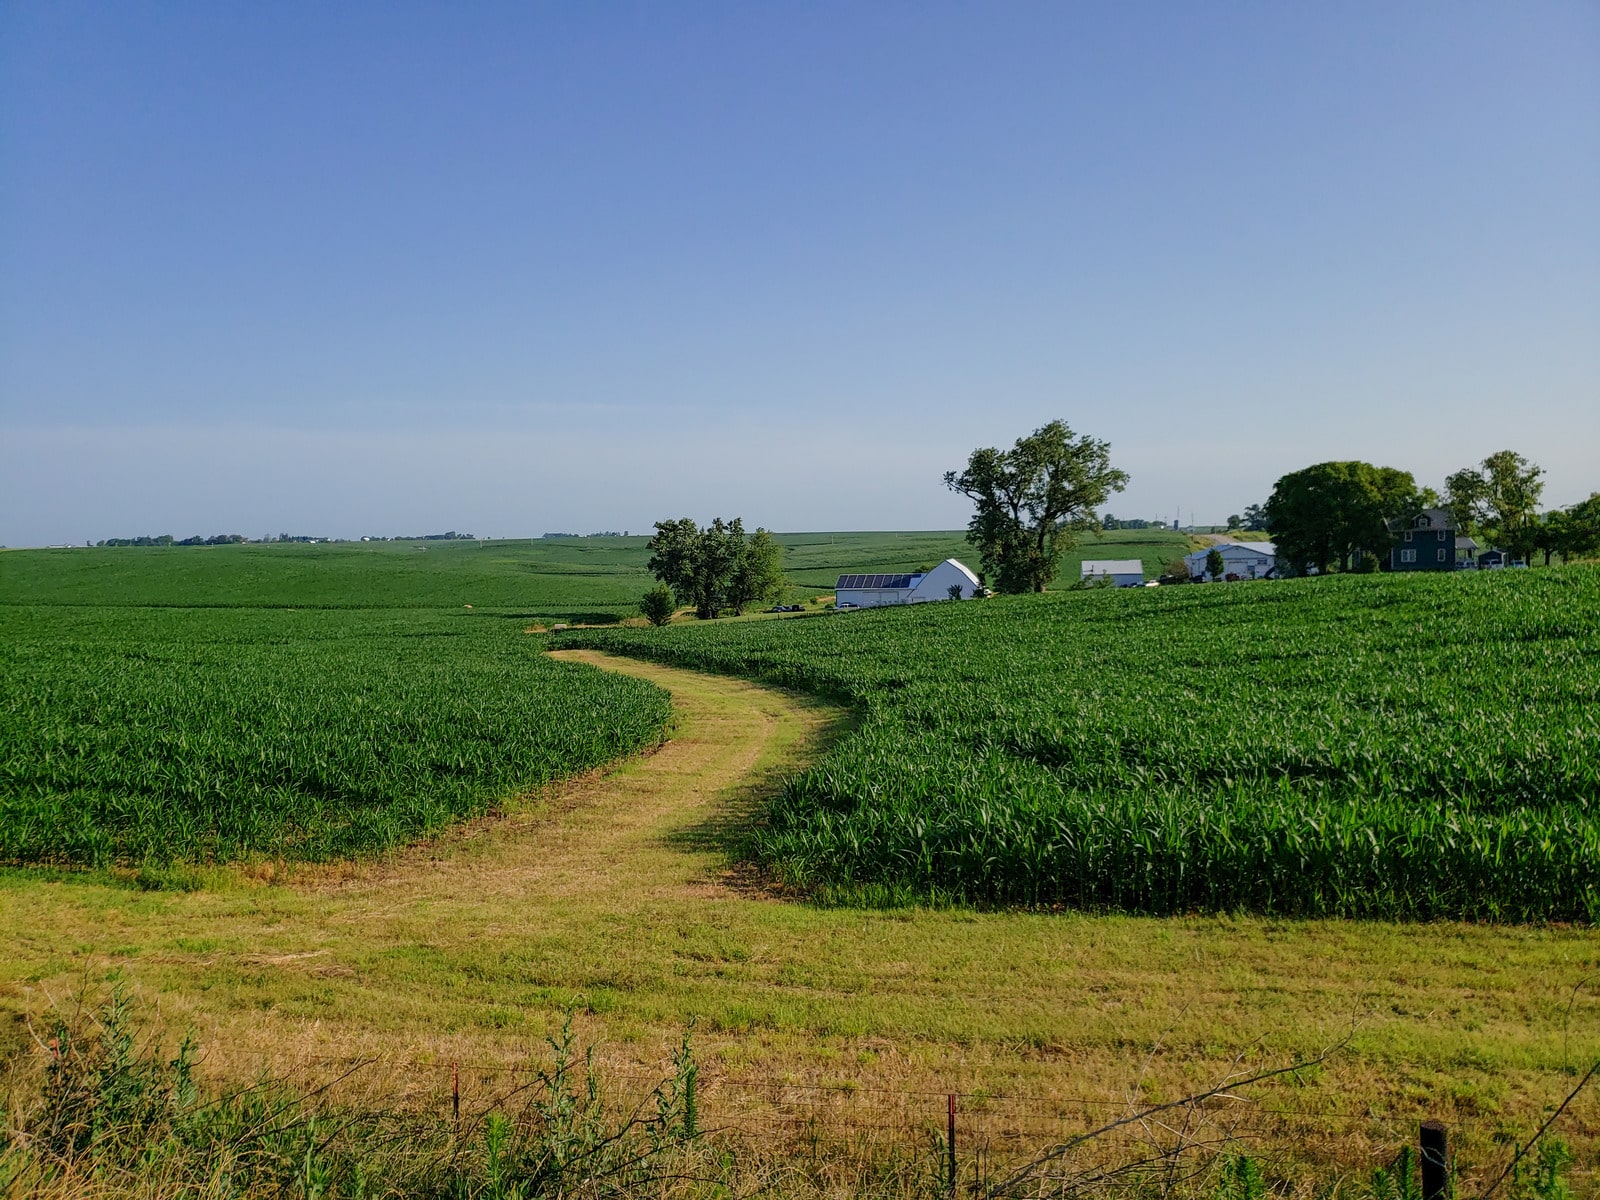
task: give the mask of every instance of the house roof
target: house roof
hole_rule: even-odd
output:
[[[1134,559],[1127,560],[1083,560],[1079,575],[1102,574],[1143,574],[1142,560]]]
[[[914,574],[848,574],[839,576],[835,589],[899,589],[912,588],[922,576]]]
[[[1458,526],[1452,514],[1448,509],[1438,508],[1429,508],[1420,510],[1415,510],[1401,517],[1390,520],[1386,523],[1389,529],[1394,532],[1400,532],[1418,527],[1416,523],[1418,517],[1426,516],[1429,520],[1425,528],[1455,530]]]

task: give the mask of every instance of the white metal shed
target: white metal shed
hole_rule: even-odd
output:
[[[1144,571],[1142,561],[1137,559],[1126,560],[1083,560],[1080,569],[1080,579],[1103,578],[1109,577],[1118,587],[1135,587],[1142,586],[1144,582]]]

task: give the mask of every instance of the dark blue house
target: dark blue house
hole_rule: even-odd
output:
[[[1457,525],[1451,514],[1445,509],[1431,508],[1418,511],[1388,523],[1389,529],[1395,541],[1390,553],[1389,567],[1392,571],[1455,570],[1457,555]]]

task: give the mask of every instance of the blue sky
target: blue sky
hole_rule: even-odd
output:
[[[0,543],[19,545],[142,533],[394,533],[453,528],[500,536],[643,527],[660,517],[732,515],[780,529],[960,527],[968,509],[939,482],[974,446],[1004,444],[1056,416],[1110,443],[1133,481],[1113,512],[1211,521],[1264,499],[1277,475],[1326,458],[1363,458],[1412,470],[1425,483],[1507,446],[1546,466],[1551,505],[1600,490],[1600,9],[1595,3],[1221,4],[21,4],[0,2]]]

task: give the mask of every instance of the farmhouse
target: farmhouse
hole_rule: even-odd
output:
[[[1141,587],[1145,581],[1142,560],[1134,559],[1126,560],[1084,560],[1080,568],[1080,580],[1109,578],[1119,587]]]
[[[849,574],[839,576],[836,588],[836,608],[864,608],[952,599],[952,588],[959,588],[960,599],[969,599],[981,593],[980,580],[965,566],[955,559],[946,559],[927,573],[895,574]]]
[[[1390,551],[1390,570],[1397,571],[1438,570],[1444,571],[1456,569],[1458,556],[1457,524],[1448,510],[1432,508],[1418,511],[1389,523],[1389,530],[1396,540]]]
[[[1244,579],[1273,578],[1278,566],[1275,544],[1269,541],[1233,542],[1220,544],[1188,554],[1184,560],[1192,576],[1206,575],[1207,560],[1212,548],[1221,553],[1223,560],[1223,576],[1234,575]]]

